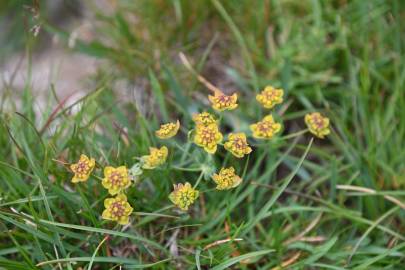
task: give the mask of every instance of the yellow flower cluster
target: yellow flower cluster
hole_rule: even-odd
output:
[[[102,214],[103,219],[115,221],[122,225],[125,225],[129,223],[129,217],[133,210],[133,209],[127,201],[127,197],[123,194],[120,194],[114,198],[108,198],[104,200],[104,205],[105,209]]]
[[[159,150],[159,148],[150,147],[150,154],[142,157],[143,165],[142,167],[145,169],[153,169],[165,163],[166,160],[168,155],[168,149],[166,146],[162,146]]]
[[[282,103],[283,101],[283,96],[284,92],[283,89],[277,89],[271,86],[267,86],[261,93],[256,96],[256,99],[264,108],[271,109],[276,105]]]
[[[197,126],[200,125],[206,126],[212,124],[217,124],[217,121],[213,115],[207,112],[201,112],[203,113],[195,114],[192,116],[193,120],[196,124]]]
[[[281,130],[281,124],[278,123],[274,121],[274,119],[272,115],[268,115],[263,118],[263,120],[251,125],[250,128],[253,133],[253,137],[260,139],[270,139],[277,133]]]
[[[194,143],[199,146],[204,148],[204,150],[211,154],[215,153],[217,149],[217,145],[223,140],[223,135],[220,133],[218,123],[215,117],[211,114],[207,112],[203,112],[198,114],[193,115],[193,119],[196,125],[195,133],[194,138]],[[243,133],[237,133],[233,134],[231,133],[228,137],[228,141],[224,145],[225,149],[232,153],[235,156],[240,158],[252,151],[247,142],[246,135]]]
[[[218,144],[222,141],[223,137],[219,130],[219,129],[218,125],[214,123],[215,124],[203,125],[197,125],[196,127],[194,139],[194,143],[199,146],[204,148],[205,151],[211,154],[215,153],[217,149],[217,144]]]
[[[131,185],[131,182],[129,177],[127,168],[125,166],[121,166],[116,168],[109,166],[108,166],[104,168],[104,177],[102,180],[102,184],[104,188],[108,189],[108,191],[111,195],[115,195],[122,192]]]
[[[176,122],[177,123],[167,123],[160,126],[160,129],[155,132],[156,136],[160,138],[161,139],[167,139],[175,136],[177,133],[180,127],[180,123],[178,119]]]
[[[228,168],[222,168],[219,173],[220,174],[214,174],[212,177],[213,180],[217,185],[216,189],[221,190],[225,190],[233,188],[239,185],[242,181],[242,180],[239,176],[235,174],[235,170],[232,166]]]
[[[305,122],[308,127],[309,131],[316,136],[320,138],[323,138],[330,133],[329,125],[329,121],[330,122],[328,118],[323,116],[318,112],[316,112],[309,114],[305,115]]]
[[[253,151],[250,147],[249,147],[246,136],[244,133],[230,133],[228,136],[228,141],[224,143],[224,148],[234,155],[234,156],[238,158],[243,158],[245,154],[246,155]]]
[[[124,166],[120,166],[116,168],[110,166],[104,167],[104,177],[102,180],[102,184],[104,188],[108,189],[109,194],[118,196],[112,198],[108,198],[104,200],[104,205],[106,209],[102,212],[102,218],[109,220],[116,221],[122,225],[129,223],[129,216],[132,212],[133,209],[127,201],[127,197],[123,193],[131,184],[131,179],[129,175],[128,169]]]
[[[70,168],[73,171],[74,175],[72,179],[72,183],[75,183],[87,181],[89,177],[95,166],[95,160],[96,159],[92,158],[89,159],[86,155],[82,154],[80,157],[79,161],[76,163],[71,165]]]
[[[218,91],[214,91],[214,96],[210,95],[208,96],[209,100],[211,103],[213,108],[218,111],[231,110],[235,109],[238,106],[237,101],[237,94],[235,93],[229,96],[224,94],[225,93]]]
[[[189,206],[194,203],[194,201],[198,198],[199,194],[199,192],[192,187],[190,183],[187,182],[184,184],[181,183],[174,185],[174,189],[172,193],[169,195],[169,199],[178,207],[183,210],[188,210]]]
[[[124,165],[116,168],[110,166],[104,167],[104,177],[101,182],[104,188],[108,189],[109,194],[118,196],[112,198],[108,198],[104,200],[105,209],[102,214],[102,218],[115,221],[123,225],[129,223],[129,215],[132,213],[133,209],[129,204],[126,197],[122,192],[131,185],[131,180],[128,174],[128,170]],[[89,177],[95,166],[95,158],[88,158],[86,155],[82,154],[78,162],[70,166],[70,167],[74,174],[72,181],[74,183],[86,181]]]
[[[154,169],[164,164],[168,156],[168,149],[165,145],[159,148],[149,147],[149,154],[141,157],[138,162],[128,170],[126,166],[112,167],[107,165],[104,169],[104,176],[101,182],[103,187],[107,189],[109,194],[115,196],[104,200],[105,209],[102,214],[103,219],[115,221],[123,225],[128,224],[130,216],[133,210],[124,193],[131,184],[134,177],[142,174],[142,169]],[[203,112],[192,116],[195,126],[193,141],[211,155],[217,151],[218,144],[222,143],[223,137],[219,127],[219,120],[213,115],[207,112]],[[174,189],[169,196],[170,201],[180,209],[187,210],[195,202],[199,195],[199,191],[188,182],[175,184]],[[261,139],[271,139],[281,131],[281,124],[275,121],[272,114],[268,114],[260,121],[249,126],[254,138]],[[252,149],[249,145],[246,134],[242,132],[228,133],[227,140],[224,144],[224,148],[237,158],[241,158],[251,153]],[[209,173],[216,184],[216,190],[227,190],[239,186],[242,182],[242,178],[237,175],[234,167],[220,168],[218,173]],[[323,138],[330,133],[329,126],[329,119],[317,112],[305,115],[305,122],[310,132],[319,138]],[[84,182],[89,178],[95,166],[95,160],[83,154],[77,163],[71,165],[70,168],[74,175],[72,179],[72,183]],[[236,93],[229,96],[218,90],[213,90],[215,94],[208,97],[213,109],[220,112],[237,108],[237,101],[238,97]],[[268,86],[256,96],[256,100],[265,108],[270,109],[283,102],[284,90]],[[168,139],[174,137],[180,129],[180,121],[162,124],[155,134],[159,139]],[[200,177],[204,176],[204,169]],[[202,178],[198,178],[197,185]]]

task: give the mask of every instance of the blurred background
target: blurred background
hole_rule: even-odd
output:
[[[403,85],[405,76],[403,67],[404,21],[404,1],[320,0],[288,0],[276,1],[268,0],[208,1],[156,0],[123,1],[3,0],[0,4],[0,67],[2,95],[18,99],[24,89],[30,87],[37,97],[35,106],[43,107],[53,92],[60,100],[69,97],[69,103],[102,83],[108,83],[116,94],[128,98],[142,107],[152,108],[156,105],[151,97],[151,73],[156,75],[168,100],[176,96],[169,74],[174,74],[189,96],[204,101],[203,88],[180,63],[178,53],[184,52],[203,75],[226,92],[237,90],[250,97],[267,84],[283,86],[295,110],[322,107],[331,112],[337,131],[345,137],[336,148],[349,147],[343,153],[351,156],[361,168],[373,168],[365,173],[369,186],[376,179],[377,185],[395,187],[404,185],[403,147],[405,134],[404,95]]]
[[[63,157],[72,160],[84,149],[107,162],[111,155],[113,161],[124,163],[147,152],[147,147],[156,143],[151,133],[162,121],[179,118],[186,129],[192,126],[191,114],[209,108],[206,89],[181,63],[179,53],[184,53],[197,71],[226,93],[239,92],[239,109],[223,116],[223,131],[248,130],[248,125],[265,115],[255,102],[255,95],[268,84],[285,89],[285,102],[273,112],[283,121],[283,136],[306,128],[302,118],[307,112],[320,111],[331,119],[332,134],[325,140],[316,140],[291,189],[327,201],[319,207],[329,207],[320,220],[318,234],[335,241],[331,246],[324,245],[326,260],[342,266],[350,265],[349,250],[359,241],[366,239],[353,265],[362,265],[404,240],[404,210],[391,209],[392,205],[382,197],[388,194],[404,198],[405,178],[405,1],[399,0],[96,0],[0,0],[0,106],[2,124],[0,128],[0,159],[30,172],[33,166],[21,156],[32,150],[39,162],[55,157]],[[246,219],[252,219],[274,192],[268,190],[245,188],[227,196],[235,201],[234,212],[226,210],[229,206],[221,196],[211,196],[204,212],[203,226],[181,244],[190,246],[210,233],[224,234],[218,212],[226,219],[232,214],[231,229],[237,232]],[[299,210],[297,215],[289,214],[272,218],[269,226],[250,233],[244,251],[274,248],[278,251],[266,264],[276,267],[290,247],[284,247],[283,242],[293,231],[300,232],[316,217],[311,213]],[[275,142],[268,157],[259,150],[252,155],[251,179],[259,179],[265,184],[274,184],[294,168],[309,136],[304,135],[294,151],[283,156],[289,143]],[[153,172],[160,177],[151,177],[153,185],[146,185],[145,192],[133,191],[133,200],[140,205],[138,210],[148,212],[165,207],[173,179],[183,179],[183,174],[177,173],[164,184],[153,179],[169,179],[168,172]],[[71,191],[65,187],[68,172],[52,161],[44,161],[44,175],[52,171],[48,185],[53,194],[67,194],[63,204],[68,206],[66,215],[59,213],[61,223],[64,219],[78,225],[83,219],[72,206]],[[32,187],[8,167],[0,175],[4,179],[17,179],[13,185],[3,181],[9,201],[27,197]],[[383,191],[379,196],[365,196],[335,189],[338,184],[353,185]],[[381,269],[402,269],[404,254],[393,253],[392,257],[379,261]],[[280,203],[305,207],[319,204],[299,196],[283,196]],[[166,226],[156,222],[145,225],[141,232],[153,239],[156,228]],[[305,244],[298,248],[311,250],[314,261],[318,261],[319,247]],[[268,174],[266,170],[274,164],[279,157],[283,163]],[[16,134],[16,142],[25,147],[23,151],[14,147],[11,134]],[[229,255],[225,249],[218,259]],[[46,216],[41,204],[37,210]],[[8,240],[6,247],[11,248],[14,244]],[[59,201],[52,206],[59,211]],[[92,256],[90,248],[84,255]],[[404,249],[403,242],[397,250]],[[222,164],[223,156],[216,163]],[[43,147],[38,141],[44,139]],[[194,254],[189,259],[193,264]]]

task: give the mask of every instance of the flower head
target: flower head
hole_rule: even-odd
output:
[[[207,126],[205,125],[216,124],[217,122],[217,121],[213,115],[207,112],[201,112],[203,113],[195,114],[194,114],[192,118],[196,125],[202,125]]]
[[[174,185],[174,191],[169,195],[169,199],[177,206],[181,209],[184,210],[188,210],[189,206],[198,198],[199,192],[193,188],[190,184],[190,183],[187,182],[184,184],[181,183]]]
[[[281,89],[277,89],[271,86],[267,86],[261,93],[256,96],[256,100],[265,108],[269,109],[273,108],[276,104],[279,104],[283,102],[283,97],[284,91]]]
[[[281,125],[280,123],[276,123],[273,118],[272,115],[266,115],[263,120],[251,125],[250,126],[250,130],[251,129],[253,133],[253,137],[260,139],[270,139],[277,133],[281,130]]]
[[[131,183],[127,168],[125,166],[121,166],[116,168],[109,166],[108,166],[104,168],[104,177],[102,180],[102,184],[104,188],[108,189],[108,192],[112,195],[114,195],[120,193],[124,190],[129,187]]]
[[[211,124],[206,126],[198,125],[197,126],[195,131],[194,142],[196,144],[199,146],[204,148],[204,150],[211,154],[215,153],[217,149],[217,144],[221,142],[223,138],[222,134],[219,131],[217,124]]]
[[[239,185],[242,181],[242,180],[239,176],[235,174],[235,171],[233,167],[228,167],[230,168],[222,168],[219,173],[220,174],[215,174],[211,177],[217,185],[216,189],[221,190],[225,190],[233,188]]]
[[[72,183],[84,182],[88,179],[95,166],[95,159],[91,158],[90,160],[86,155],[82,154],[80,157],[79,161],[76,163],[71,165],[70,168],[73,171],[74,175],[72,179]]]
[[[122,225],[125,225],[129,223],[129,215],[132,213],[133,209],[127,201],[127,197],[123,194],[119,194],[114,198],[108,198],[104,200],[104,205],[105,209],[102,214],[102,218],[105,219],[115,221]]]
[[[159,150],[159,148],[150,147],[149,149],[151,154],[142,157],[143,165],[142,167],[145,169],[153,169],[165,163],[168,155],[168,149],[166,146],[162,146]]]
[[[309,131],[319,138],[323,138],[330,133],[329,124],[329,118],[323,116],[318,112],[313,112],[315,113],[307,114],[305,116],[305,122],[309,129]]]
[[[210,95],[208,97],[211,103],[213,108],[218,111],[231,110],[235,109],[238,106],[237,101],[237,94],[235,93],[229,96],[228,96],[223,93],[219,91],[215,91],[214,96]]]
[[[242,158],[245,154],[249,154],[252,150],[249,146],[247,142],[246,135],[243,133],[230,133],[228,136],[228,140],[224,145],[225,149],[232,153],[235,157]]]
[[[156,136],[162,139],[167,139],[172,137],[176,135],[180,127],[180,123],[178,119],[176,122],[177,123],[169,123],[163,124],[159,127],[161,128],[155,132]]]

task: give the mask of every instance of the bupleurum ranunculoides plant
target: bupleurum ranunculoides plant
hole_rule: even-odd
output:
[[[281,124],[276,122],[275,121],[272,115],[267,115],[260,121],[254,124],[250,125],[250,128],[253,133],[253,137],[259,139],[270,139],[281,130]]]
[[[226,95],[222,92],[218,90],[214,92],[214,95],[209,95],[209,100],[212,104],[212,108],[217,111],[232,110],[236,108],[237,108],[238,104],[237,103],[237,97],[238,99],[236,92],[231,95]]]
[[[74,183],[82,182],[87,181],[89,177],[95,166],[95,159],[93,158],[89,158],[85,155],[83,153],[80,157],[79,161],[76,163],[71,165],[70,168],[74,174],[74,175],[71,181]]]
[[[277,89],[271,86],[267,86],[261,93],[256,96],[256,100],[265,108],[268,109],[272,109],[275,105],[280,104],[283,102],[283,97],[284,91],[281,89]]]
[[[101,215],[102,219],[110,220],[122,225],[128,224],[133,209],[128,200],[126,193],[133,182],[143,174],[143,170],[155,170],[167,162],[169,150],[166,146],[148,148],[150,154],[135,158],[139,160],[129,169],[125,166],[114,167],[105,165],[104,176],[101,181],[102,186],[107,189],[110,195],[115,196],[104,200],[104,210]],[[225,113],[229,114],[238,107],[238,94],[227,95],[204,79],[204,84],[211,90],[213,95],[207,95],[213,109],[219,116],[205,111],[192,115],[195,125],[194,129],[189,132],[187,137],[209,154],[206,159],[212,160],[212,155],[218,151],[218,146],[222,146],[223,135],[220,130],[221,119]],[[201,165],[201,174],[194,186],[187,182],[174,184],[172,192],[168,195],[168,199],[179,209],[186,211],[194,204],[200,194],[197,188],[203,176],[209,176],[216,185],[216,190],[229,190],[242,184],[242,177],[238,176],[234,167],[230,166],[221,168],[218,173],[214,173],[216,167],[209,164]],[[234,157],[240,159],[252,153],[253,149],[249,146],[248,137],[243,131],[236,130],[226,135],[223,148]],[[281,131],[282,125],[273,119],[274,111],[256,123],[250,125],[251,134],[252,138],[270,140]],[[87,181],[95,168],[96,163],[94,158],[90,158],[82,154],[78,162],[69,166],[74,175],[71,182],[76,183]],[[305,115],[305,122],[310,132],[319,138],[323,138],[330,133],[328,118],[316,112]],[[256,97],[257,102],[266,109],[274,109],[276,105],[281,104],[283,100],[284,90],[267,85]],[[162,124],[154,133],[157,138],[170,142],[178,133],[180,129],[180,120]],[[205,169],[210,166],[210,170]],[[95,178],[101,178],[94,175]]]
[[[175,123],[169,123],[163,124],[159,127],[161,128],[155,132],[156,136],[161,139],[168,139],[174,137],[177,133],[180,127],[180,123],[178,119]]]
[[[234,156],[238,158],[242,158],[246,155],[251,153],[252,149],[249,145],[247,141],[247,137],[246,137],[245,133],[230,133],[228,136],[228,141],[224,143],[224,148],[234,155]]]
[[[150,147],[149,151],[151,151],[149,155],[142,156],[141,160],[142,160],[143,163],[142,168],[145,169],[153,169],[165,163],[168,155],[168,149],[165,145],[160,148]]]
[[[131,184],[131,180],[128,174],[127,167],[123,166],[116,168],[107,165],[104,169],[104,177],[101,182],[104,188],[108,189],[109,194],[118,196],[111,198],[107,198],[104,202],[105,209],[102,214],[102,218],[118,222],[119,224],[124,225],[129,222],[129,217],[133,210],[133,209],[129,204],[126,197],[123,193]],[[95,167],[95,158],[89,158],[82,153],[78,162],[70,165],[70,168],[74,174],[72,181],[74,183],[83,182],[87,180]]]
[[[169,199],[178,207],[183,210],[188,210],[189,206],[192,205],[199,195],[199,191],[198,191],[192,187],[190,183],[186,182],[185,184],[180,183],[174,185],[174,189],[172,193],[169,195]]]
[[[207,112],[201,112],[203,113],[194,114],[192,118],[196,125],[199,126],[199,125],[206,126],[212,124],[217,124],[217,120],[214,115],[211,114]]]
[[[305,117],[305,122],[310,132],[316,136],[322,139],[327,135],[330,133],[329,124],[329,118],[323,116],[318,112],[313,112],[315,113],[306,114]]]
[[[195,130],[194,141],[195,144],[201,147],[203,147],[204,150],[210,154],[214,154],[217,150],[217,145],[222,141],[223,137],[223,136],[219,130],[219,128],[217,124],[211,124],[207,125],[197,125]]]
[[[128,174],[128,170],[125,166],[121,166],[116,168],[109,166],[108,166],[104,168],[104,177],[102,181],[102,184],[104,188],[108,189],[108,191],[111,195],[115,195],[122,192],[130,186],[131,184],[130,178]]]
[[[235,174],[235,170],[232,166],[228,168],[221,168],[220,172],[218,174],[214,174],[212,177],[213,180],[217,185],[216,189],[221,190],[225,190],[233,188],[238,186],[242,181],[242,180],[239,176]]]
[[[133,209],[127,201],[127,197],[123,194],[120,194],[113,198],[108,198],[104,200],[104,205],[105,209],[102,214],[103,219],[115,221],[122,225],[125,225],[129,223],[129,217],[133,210]]]

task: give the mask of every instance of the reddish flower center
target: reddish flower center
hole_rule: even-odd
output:
[[[234,141],[234,146],[238,149],[243,149],[247,146],[246,145],[245,141],[240,138],[236,138]]]
[[[220,95],[217,97],[218,103],[219,103],[224,106],[230,106],[232,102],[232,98],[233,97],[224,95]]]
[[[270,99],[270,100],[276,97],[276,92],[274,91],[268,91],[264,93],[266,94],[265,95],[266,99]]]
[[[112,172],[110,176],[111,184],[114,185],[120,185],[122,184],[122,180],[123,176],[118,172]]]
[[[124,212],[125,210],[123,206],[120,202],[115,202],[111,204],[111,212],[114,216],[119,217],[124,215]]]
[[[82,174],[87,174],[90,168],[89,167],[86,162],[79,162],[77,165],[77,170],[76,168],[77,173]]]
[[[213,140],[215,136],[215,132],[211,131],[213,130],[207,129],[203,129],[201,135],[201,136],[203,140],[203,141],[208,142],[213,141]]]
[[[262,122],[258,124],[258,128],[260,131],[266,133],[264,132],[268,132],[271,127],[269,123],[265,122]]]
[[[324,127],[324,123],[323,119],[319,116],[314,116],[313,119],[313,123],[318,129],[322,129]]]

